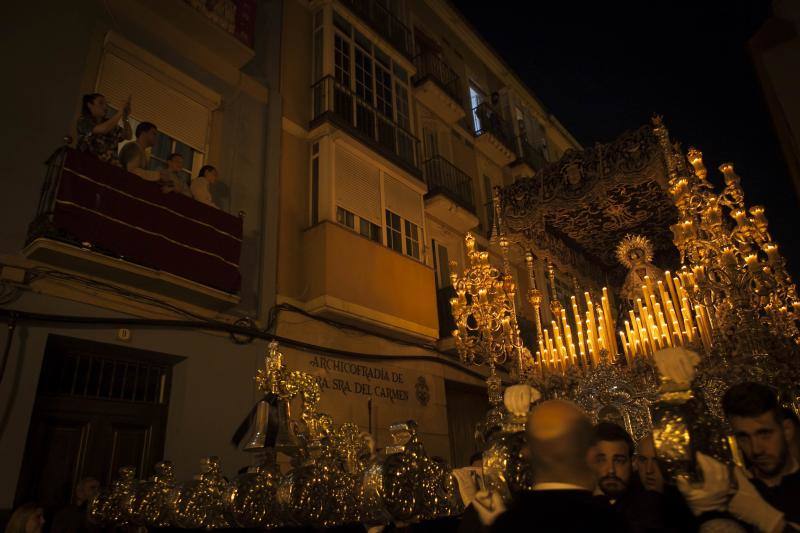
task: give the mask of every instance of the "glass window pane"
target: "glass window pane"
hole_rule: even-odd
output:
[[[183,158],[183,169],[190,171],[192,170],[193,156],[194,150],[190,147],[184,144],[179,141],[176,141],[174,151],[175,153],[179,153]]]
[[[338,14],[335,10],[333,13],[333,19],[334,25],[340,29],[349,36],[351,35],[351,26],[342,16]]]
[[[173,139],[159,131],[157,137],[155,145],[151,148],[151,157],[155,157],[165,162],[172,151],[173,143]]]

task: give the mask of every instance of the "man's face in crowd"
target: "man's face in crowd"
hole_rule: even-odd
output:
[[[616,498],[625,492],[629,484],[632,470],[629,447],[625,441],[599,441],[592,452],[590,463],[598,478],[598,486],[607,497]]]
[[[142,133],[142,140],[144,147],[151,147],[155,145],[157,138],[158,132],[157,128],[152,128],[147,131]]]
[[[656,454],[654,442],[652,436],[648,436],[642,440],[639,444],[637,453],[635,457],[635,467],[643,485],[648,490],[663,493],[664,483],[664,478]]]
[[[179,155],[174,155],[168,162],[168,170],[172,172],[180,172],[183,167],[183,157]]]
[[[755,475],[762,478],[770,478],[779,475],[784,468],[788,459],[788,445],[793,435],[794,429],[790,421],[779,421],[771,410],[756,417],[748,417],[732,416],[729,421],[738,444],[747,462],[752,468]]]
[[[97,493],[99,489],[99,481],[93,478],[84,478],[77,486],[75,496],[78,506],[92,499]]]

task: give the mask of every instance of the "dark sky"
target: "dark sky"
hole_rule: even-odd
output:
[[[800,240],[794,237],[798,203],[746,45],[770,14],[769,2],[754,0],[668,0],[608,2],[552,0],[548,1],[453,1],[457,7],[561,122],[584,146],[613,139],[624,131],[647,123],[654,112],[662,115],[673,139],[702,150],[711,181],[721,185],[721,175],[716,169],[721,162],[731,161],[742,180],[748,204],[764,204],[774,239],[778,241],[795,275],[800,269]]]

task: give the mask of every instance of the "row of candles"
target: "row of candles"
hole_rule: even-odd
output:
[[[575,296],[571,297],[572,320],[570,321],[566,310],[558,308],[549,328],[544,328],[534,362],[541,371],[564,372],[571,366],[597,366],[600,362],[601,352],[605,351],[612,362],[616,360],[620,346],[628,364],[632,364],[635,357],[648,357],[661,349],[685,345],[699,340],[707,352],[711,348],[712,319],[704,305],[692,305],[685,287],[694,285],[693,274],[681,272],[677,278],[665,271],[664,280],[653,281],[647,275],[641,288],[642,296],[636,300],[635,309],[631,310],[624,322],[625,329],[619,331],[620,344],[614,339],[615,323],[609,305],[607,288],[603,288],[600,304],[593,303],[590,293],[585,292],[586,311],[581,313]]]

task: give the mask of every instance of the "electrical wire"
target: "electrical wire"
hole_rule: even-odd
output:
[[[130,318],[75,316],[47,314],[5,309],[0,309],[0,322],[7,322],[10,328],[21,323],[38,324],[55,324],[72,326],[103,327],[162,328],[177,329],[194,329],[224,332],[230,335],[270,341],[274,340],[282,345],[296,348],[309,353],[324,354],[365,361],[383,362],[388,361],[406,361],[431,362],[445,365],[482,380],[486,377],[477,371],[465,367],[446,354],[436,351],[438,356],[423,354],[417,355],[381,354],[357,352],[322,346],[272,334],[260,329],[210,320],[197,321],[193,320],[141,319]],[[7,351],[10,347],[10,340],[7,340]]]

